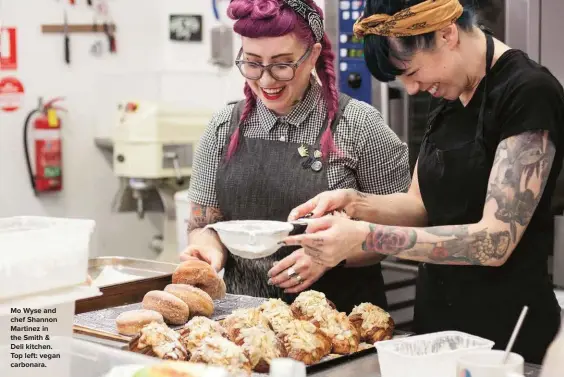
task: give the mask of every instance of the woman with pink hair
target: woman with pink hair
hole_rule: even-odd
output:
[[[296,205],[321,192],[341,188],[351,188],[362,192],[382,194],[407,191],[410,181],[407,146],[385,125],[379,112],[371,106],[338,93],[335,84],[334,56],[330,41],[324,31],[322,10],[311,0],[233,0],[228,9],[228,15],[235,20],[234,29],[242,38],[242,47],[236,59],[236,65],[246,80],[243,101],[227,106],[213,116],[196,153],[190,190],[191,214],[189,225],[189,247],[182,254],[181,259],[195,257],[208,262],[217,270],[225,269],[224,279],[229,293],[278,298],[291,303],[296,294],[308,288],[324,292],[341,311],[350,311],[355,304],[368,302],[387,307],[379,259],[361,254],[353,256],[339,266],[329,269],[314,263],[301,248],[283,247],[270,257],[254,260],[247,260],[229,254],[214,231],[202,229],[208,224],[218,221],[252,219],[285,220]]]

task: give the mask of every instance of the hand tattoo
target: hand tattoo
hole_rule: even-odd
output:
[[[223,220],[223,216],[218,208],[212,207],[202,206],[191,202],[191,212],[188,224],[188,233],[196,229],[203,228],[207,225],[218,222]]]
[[[536,132],[529,132],[503,140],[500,144],[496,153],[494,167],[497,171],[497,177],[488,188],[486,202],[494,199],[498,207],[495,214],[496,218],[505,223],[509,224],[512,242],[517,242],[517,224],[524,227],[529,223],[540,200],[550,172],[550,168],[555,154],[555,148],[548,138],[548,131],[540,131]],[[541,187],[531,187],[530,183],[533,175],[540,181]]]

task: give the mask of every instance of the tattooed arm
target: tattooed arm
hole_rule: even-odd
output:
[[[220,270],[223,266],[227,257],[227,252],[215,231],[211,229],[203,229],[206,225],[222,221],[223,217],[219,209],[214,207],[203,206],[192,202],[190,204],[190,215],[188,223],[188,240],[189,248],[183,253],[189,255],[198,257],[206,254],[202,259],[212,259],[207,261],[215,265],[216,269]],[[214,256],[207,255],[214,254]]]
[[[555,154],[555,149],[546,131],[522,133],[505,139],[499,144],[490,176],[482,219],[475,224],[429,227],[410,227],[379,225],[363,221],[354,221],[329,217],[314,220],[308,226],[306,234],[288,237],[284,242],[304,246],[306,253],[315,258],[317,262],[331,267],[343,260],[355,255],[360,251],[396,256],[403,259],[438,264],[463,265],[500,266],[507,261],[522,236],[532,217],[543,193]]]
[[[405,259],[440,264],[450,264],[500,266],[505,263],[520,240],[532,217],[543,193],[555,154],[555,149],[546,131],[529,131],[503,140],[498,147],[490,176],[483,216],[480,222],[473,224],[419,228],[386,226],[370,224],[368,234],[362,245],[364,251],[393,255]]]

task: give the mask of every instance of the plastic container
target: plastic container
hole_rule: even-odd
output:
[[[86,281],[87,276],[91,237],[95,227],[95,222],[90,220],[46,217],[20,217],[0,218],[0,249],[2,253],[2,259],[0,263],[0,301],[19,296],[77,285]]]
[[[128,368],[129,365],[139,365],[139,368],[132,367],[131,370],[139,369],[145,365],[150,365],[160,362],[160,359],[114,348],[70,337],[56,337],[47,342],[33,342],[33,344],[50,345],[52,349],[39,351],[25,351],[46,354],[60,355],[60,358],[48,360],[38,358],[33,360],[19,360],[11,358],[10,346],[0,347],[0,376],[21,377],[107,377],[114,367]],[[29,363],[31,362],[43,362],[48,366],[43,368],[25,368],[12,366],[13,363]]]
[[[564,373],[564,322],[563,322],[559,331],[559,332],[549,347],[544,358],[542,368],[540,373],[540,377],[561,377]]]
[[[231,253],[242,258],[249,259],[255,259],[267,257],[275,253],[280,247],[279,242],[286,238],[294,228],[293,224],[286,222],[262,220],[233,220],[208,225],[207,227],[216,230],[221,241],[228,249]]]
[[[176,224],[177,245],[177,249],[179,253],[183,251],[187,246],[188,244],[188,222],[190,218],[190,202],[188,199],[188,190],[183,190],[175,193],[174,198],[175,202]]]
[[[381,373],[382,377],[451,377],[455,375],[457,362],[459,356],[469,351],[492,349],[494,342],[489,340],[464,333],[455,331],[446,331],[391,340],[376,342],[375,346],[377,350]]]

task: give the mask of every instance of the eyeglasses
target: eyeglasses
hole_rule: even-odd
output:
[[[259,63],[241,60],[241,56],[244,50],[241,49],[235,61],[235,63],[243,76],[251,80],[258,80],[263,76],[265,69],[275,80],[282,81],[289,81],[294,78],[296,69],[307,59],[311,52],[311,46],[299,60],[293,63],[275,63],[264,65]]]

